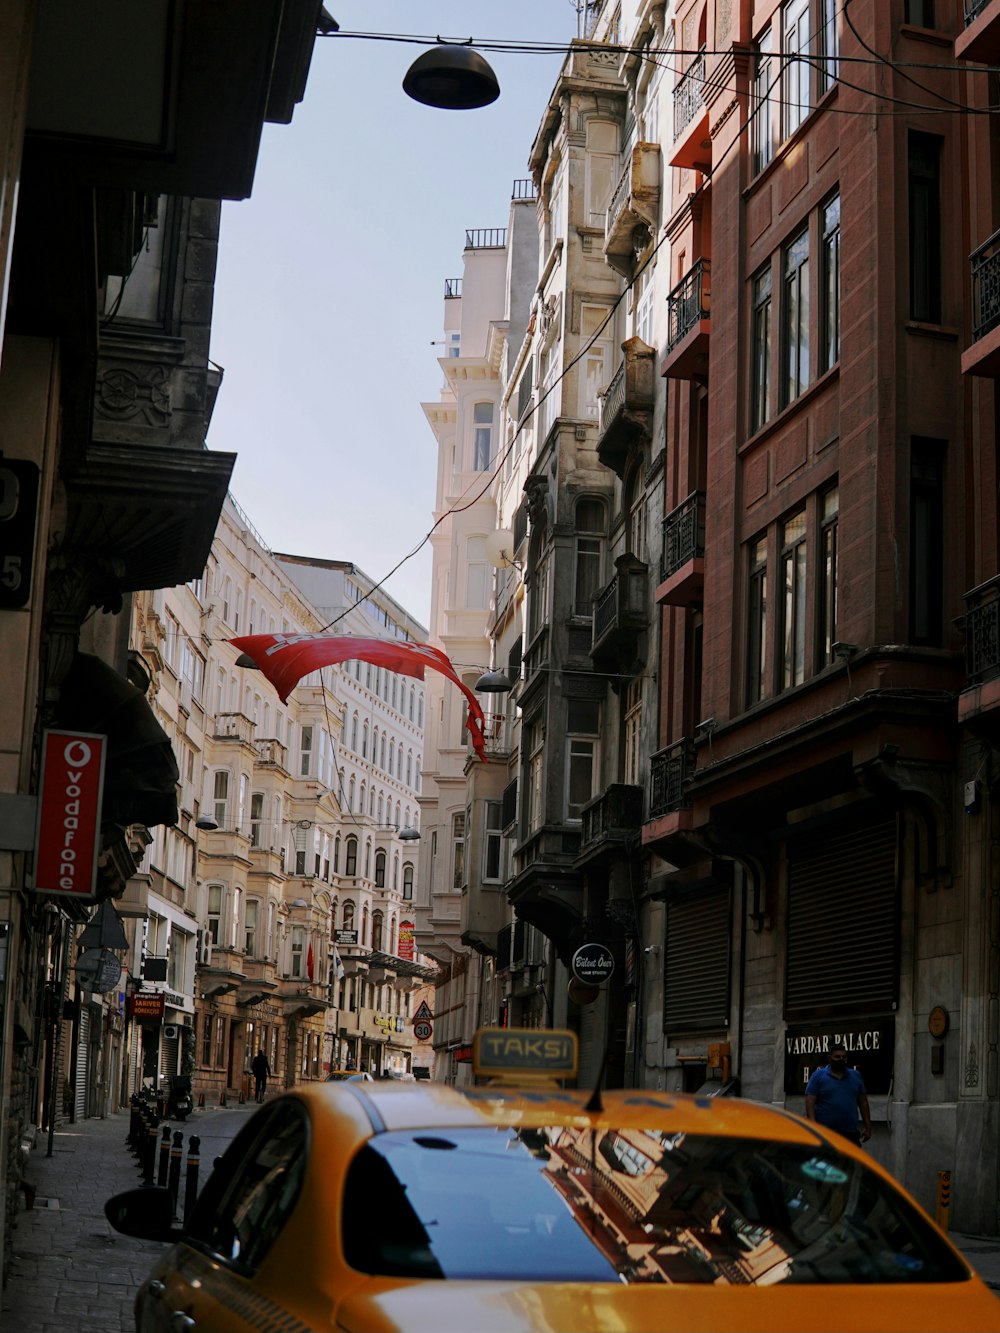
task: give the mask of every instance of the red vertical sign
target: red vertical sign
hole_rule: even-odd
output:
[[[413,961],[414,955],[414,923],[406,920],[400,923],[398,937],[398,955],[400,959],[407,961]]]
[[[100,829],[106,743],[106,736],[70,731],[49,730],[44,732],[35,861],[35,889],[39,892],[70,895],[84,900],[94,896],[97,861],[100,845]]]

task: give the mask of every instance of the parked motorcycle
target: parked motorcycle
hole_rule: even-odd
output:
[[[167,1118],[183,1121],[193,1109],[193,1098],[191,1090],[191,1078],[187,1075],[175,1075],[171,1077],[167,1102]]]

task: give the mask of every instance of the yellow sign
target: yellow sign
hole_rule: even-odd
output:
[[[575,1033],[570,1030],[511,1028],[483,1028],[476,1032],[473,1044],[473,1066],[475,1075],[513,1082],[552,1081],[576,1077],[578,1063],[578,1041]]]

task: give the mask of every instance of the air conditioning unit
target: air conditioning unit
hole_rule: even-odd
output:
[[[180,1027],[175,1024],[168,1024],[163,1026],[163,1038],[166,1040],[175,1040],[179,1038],[180,1032]]]

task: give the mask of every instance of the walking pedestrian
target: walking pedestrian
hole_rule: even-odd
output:
[[[872,1134],[869,1105],[864,1082],[860,1073],[847,1065],[847,1054],[845,1045],[838,1043],[830,1048],[828,1065],[817,1069],[810,1077],[805,1094],[805,1117],[841,1134],[857,1143],[867,1142]],[[859,1117],[863,1128],[857,1129]]]
[[[269,1063],[263,1050],[258,1050],[251,1064],[251,1071],[255,1080],[255,1102],[263,1102],[265,1096],[267,1080],[271,1073]]]

